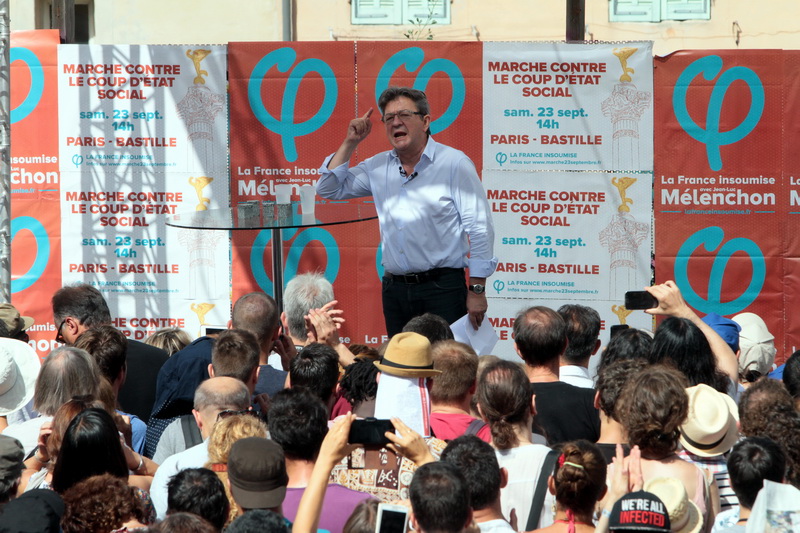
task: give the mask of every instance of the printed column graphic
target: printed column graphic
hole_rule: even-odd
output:
[[[629,204],[634,204],[634,199],[626,197],[626,190],[636,182],[637,178],[625,177],[612,177],[611,184],[616,188],[620,198],[620,204],[610,223],[600,232],[600,243],[607,248],[611,256],[610,260],[609,293],[612,298],[622,298],[625,292],[631,290],[637,290],[649,281],[638,278],[637,271],[637,259],[639,247],[650,235],[650,227],[648,223],[638,222],[631,214]]]
[[[638,51],[637,47],[614,48],[613,53],[619,59],[623,73],[613,88],[612,93],[602,104],[603,115],[610,118],[613,126],[612,157],[613,168],[621,170],[636,169],[641,168],[640,155],[640,146],[639,123],[644,113],[651,107],[652,99],[652,92],[638,90],[631,76],[636,70],[627,66],[629,58]]]

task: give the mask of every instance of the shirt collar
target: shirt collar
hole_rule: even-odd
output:
[[[423,158],[427,158],[431,162],[433,162],[435,158],[435,154],[437,145],[438,145],[431,135],[429,135],[425,148],[420,159],[421,162]],[[395,149],[392,149],[390,153],[394,160],[399,160]]]

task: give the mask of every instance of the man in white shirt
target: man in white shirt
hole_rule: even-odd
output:
[[[560,358],[559,380],[581,388],[593,388],[594,384],[588,370],[589,360],[597,352],[600,347],[599,333],[601,324],[601,320],[598,312],[590,307],[568,304],[560,307],[558,311],[566,323],[567,329],[568,346]]]
[[[356,167],[349,167],[350,160],[358,145],[370,134],[372,107],[365,115],[350,122],[345,139],[337,151],[326,159],[321,168],[316,190],[323,198],[342,199],[373,196],[379,217],[382,247],[384,317],[389,337],[401,332],[404,325],[413,317],[428,312],[441,316],[451,323],[468,313],[472,325],[477,329],[484,318],[488,305],[484,291],[486,278],[494,272],[498,260],[493,253],[494,232],[488,202],[474,164],[464,153],[434,141],[430,135],[431,117],[426,95],[421,91],[404,87],[389,87],[380,96],[378,104],[386,134],[393,149],[362,161]],[[469,287],[464,282],[464,268],[469,268]]]
[[[184,469],[202,467],[208,460],[208,439],[218,418],[220,412],[231,410],[237,411],[249,408],[250,404],[250,392],[243,382],[231,377],[213,377],[201,383],[195,394],[193,414],[203,438],[203,442],[182,452],[169,456],[158,468],[151,484],[150,495],[157,513],[158,519],[163,519],[166,515],[168,504],[168,493],[167,486],[170,479],[173,475]]]

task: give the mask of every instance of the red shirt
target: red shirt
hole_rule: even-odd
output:
[[[470,424],[476,419],[470,415],[457,413],[437,413],[431,413],[431,429],[436,438],[449,441],[464,435]],[[488,423],[478,431],[476,436],[486,442],[491,443],[491,433]]]

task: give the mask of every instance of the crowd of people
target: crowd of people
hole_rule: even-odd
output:
[[[800,527],[800,352],[789,357],[778,380],[768,376],[775,354],[773,340],[758,317],[696,316],[672,281],[648,289],[659,301],[648,313],[667,316],[653,332],[620,328],[605,348],[600,344],[601,322],[597,311],[583,305],[533,306],[520,312],[513,325],[515,353],[479,357],[470,346],[455,341],[446,319],[429,313],[417,316],[380,348],[341,344],[338,332],[347,311],[339,309],[330,284],[321,274],[299,274],[286,285],[284,312],[265,293],[250,293],[235,301],[229,330],[192,340],[181,330],[160,331],[142,345],[115,329],[106,302],[94,286],[78,285],[61,288],[51,299],[62,345],[40,363],[24,332],[34,322],[6,303],[0,310],[0,394],[0,531],[307,532],[371,533],[394,512],[409,518],[388,531],[485,532],[677,531],[688,532],[795,531]],[[589,370],[591,357],[599,359],[595,376]]]

